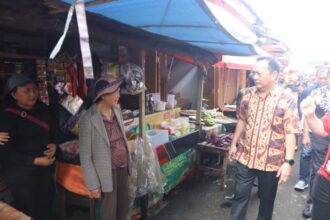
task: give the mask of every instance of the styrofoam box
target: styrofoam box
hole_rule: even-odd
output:
[[[154,101],[161,101],[160,93],[151,93],[153,97]]]
[[[165,111],[166,109],[166,102],[160,101],[156,101],[155,104],[155,111]]]
[[[168,94],[167,101],[167,107],[171,109],[172,108],[174,108],[176,104],[175,95],[171,94]]]
[[[162,144],[169,142],[169,139],[168,130],[156,129],[152,129],[147,132],[147,136],[148,136],[152,147],[156,147]]]

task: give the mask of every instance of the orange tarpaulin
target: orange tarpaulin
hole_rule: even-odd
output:
[[[62,162],[58,162],[56,168],[56,181],[67,190],[74,193],[85,196],[89,196],[89,192],[86,187],[83,176],[81,167],[80,166]]]

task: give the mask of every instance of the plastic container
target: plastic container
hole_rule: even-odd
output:
[[[160,101],[156,101],[155,104],[155,111],[165,111],[166,109],[166,102]]]
[[[170,109],[174,108],[176,104],[175,95],[172,94],[168,94],[167,99],[167,107]]]
[[[167,130],[157,129],[152,129],[147,132],[147,136],[149,139],[152,147],[156,147],[165,143],[169,142],[169,137],[168,132]]]
[[[160,93],[150,93],[153,97],[154,98],[154,102],[159,101],[161,101]]]

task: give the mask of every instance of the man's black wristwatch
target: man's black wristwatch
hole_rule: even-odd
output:
[[[292,159],[288,160],[290,159],[285,159],[284,162],[287,163],[292,166],[294,164],[294,160]]]

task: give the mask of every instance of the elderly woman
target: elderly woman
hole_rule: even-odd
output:
[[[130,159],[127,145],[127,141],[124,130],[123,121],[120,109],[118,107],[119,93],[121,81],[109,76],[103,76],[95,83],[95,90],[96,96],[93,104],[82,117],[80,123],[79,131],[80,151],[80,159],[85,181],[91,198],[100,199],[101,203],[101,220],[107,220],[111,219],[116,220],[127,220],[129,209],[128,179],[129,163]]]
[[[0,115],[0,131],[7,133],[6,137],[2,138],[2,145],[0,149],[1,164],[3,169],[3,177],[13,196],[13,206],[17,209],[32,217],[35,220],[41,220],[50,219],[50,215],[52,204],[54,190],[53,175],[53,164],[55,159],[54,155],[56,150],[54,135],[55,134],[51,116],[47,106],[38,100],[39,96],[39,90],[35,81],[23,75],[15,74],[9,78],[8,82],[9,92],[6,97],[5,103],[5,107]]]

